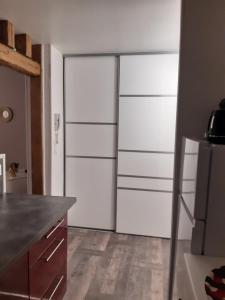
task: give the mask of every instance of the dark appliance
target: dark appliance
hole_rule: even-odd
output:
[[[220,103],[219,105],[220,109],[218,110],[213,111],[210,116],[207,133],[206,132],[206,136],[209,142],[216,144],[225,144],[225,99],[223,99]]]

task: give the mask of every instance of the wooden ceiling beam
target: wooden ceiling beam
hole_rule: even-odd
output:
[[[32,58],[32,41],[30,36],[26,34],[16,34],[15,37],[15,47],[18,52],[26,56],[27,57]]]
[[[13,24],[7,20],[0,20],[0,42],[12,48],[15,48],[15,33]]]
[[[1,43],[0,44],[0,64],[3,65],[7,66],[13,69],[31,76],[39,76],[41,73],[41,67],[39,63],[27,57],[13,49]]]

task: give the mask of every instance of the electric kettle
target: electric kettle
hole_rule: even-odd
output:
[[[212,143],[217,144],[225,144],[225,99],[223,99],[220,103],[219,105],[220,109],[212,112],[209,119],[208,128],[206,135],[207,140]]]

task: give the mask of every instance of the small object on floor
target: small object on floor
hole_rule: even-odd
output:
[[[207,295],[211,296],[210,297],[210,299],[217,300],[224,300],[225,298],[225,266],[223,266],[217,269],[213,269],[211,275],[205,277],[205,288]]]

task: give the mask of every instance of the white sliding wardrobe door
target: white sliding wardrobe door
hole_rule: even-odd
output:
[[[77,203],[69,210],[69,224],[72,226],[77,226],[94,228],[109,229],[113,229],[115,220],[114,213],[114,185],[111,183],[115,181],[115,164],[113,160],[103,159],[68,158],[66,161],[66,184],[67,196],[73,196],[75,192],[78,199]]]
[[[178,67],[178,54],[156,54],[154,55],[135,55],[121,56],[120,63],[120,95],[177,95]]]
[[[153,153],[149,152],[149,153],[136,152],[132,150],[128,151],[119,151],[118,156],[118,174],[121,175],[142,176],[154,178],[167,178],[171,179],[173,176],[174,158],[174,154],[168,153]]]
[[[65,110],[67,122],[73,121],[80,122],[116,122],[116,108],[115,104],[116,96],[116,58],[114,57],[102,56],[104,57],[76,57],[66,58],[65,63],[66,104]]]
[[[111,157],[115,157],[116,132],[116,125],[108,126],[100,125],[96,124],[95,126],[86,124],[68,124],[66,127],[66,155],[79,155],[96,156],[100,156],[104,157],[107,156]]]
[[[77,196],[77,203],[69,212],[69,225],[81,227],[105,229],[115,229],[115,175],[116,153],[116,97],[117,93],[116,88],[116,83],[117,65],[115,56],[79,56],[75,57],[70,57],[65,59],[65,116],[66,145],[65,154],[66,164],[65,181],[66,196]]]
[[[146,235],[166,238],[170,237],[172,202],[175,132],[177,98],[178,60],[178,54],[153,54],[151,55],[124,55],[120,58],[119,125],[117,182],[117,221],[116,228],[117,232],[124,233]]]
[[[119,122],[119,149],[149,150],[154,151],[167,151],[174,152],[175,137],[176,109],[176,97],[143,97],[145,98],[137,97],[120,97]],[[168,124],[165,127],[164,124]]]
[[[117,195],[118,199],[117,210],[117,232],[125,232],[131,234],[138,234],[162,237],[166,238],[170,236],[171,226],[172,200],[172,193],[157,192],[149,191],[127,190],[123,190],[119,189]]]

